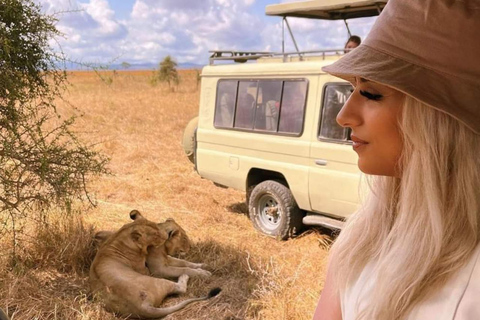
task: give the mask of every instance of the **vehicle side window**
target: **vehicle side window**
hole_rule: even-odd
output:
[[[336,121],[336,118],[342,107],[353,91],[353,87],[349,84],[327,84],[324,91],[322,111],[321,121],[319,133],[319,138],[346,141],[350,139],[349,134],[349,130],[340,126]]]
[[[240,81],[238,86],[237,105],[235,115],[234,128],[253,129],[254,118],[255,116],[256,99],[257,85],[257,81]]]
[[[280,104],[282,93],[283,81],[259,81],[259,92],[257,102],[257,106],[255,120],[255,130],[263,130],[273,132],[277,131],[279,115]]]
[[[217,93],[218,91],[217,97],[215,114],[214,125],[217,127],[224,127],[229,128],[233,127],[233,117],[235,108],[235,104],[237,93],[238,80],[221,80],[218,84]]]
[[[284,86],[281,104],[280,113],[279,132],[292,133],[298,134],[302,131],[303,124],[307,85],[307,81],[285,81]]]
[[[222,80],[218,81],[214,121],[214,126],[218,128],[234,128],[238,129],[265,132],[292,134],[298,135],[302,132],[308,83],[307,80],[277,80],[263,79],[261,80]]]

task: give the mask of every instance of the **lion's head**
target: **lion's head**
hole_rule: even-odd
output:
[[[180,256],[186,254],[190,249],[191,243],[184,229],[179,226],[173,219],[169,218],[164,222],[158,224],[160,229],[165,230],[169,238],[165,242],[165,247],[168,255],[173,256]]]
[[[132,248],[139,248],[146,256],[148,249],[159,247],[164,244],[168,237],[168,235],[165,230],[161,229],[157,224],[146,219],[139,219],[122,227],[121,229],[114,233],[106,240],[105,245],[109,243],[120,243],[124,246]]]
[[[179,226],[173,219],[169,218],[165,222],[157,224],[160,229],[165,231],[167,235],[167,239],[164,244],[167,254],[171,256],[180,256],[186,254],[190,249],[191,243],[184,229]],[[146,220],[138,210],[133,210],[129,213],[132,220],[137,221]]]

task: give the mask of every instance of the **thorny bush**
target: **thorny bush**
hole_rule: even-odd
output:
[[[30,0],[1,0],[0,5],[0,238],[7,234],[11,235],[13,242],[13,255],[20,242],[27,218],[33,218],[45,222],[47,210],[53,206],[69,213],[74,199],[90,200],[86,184],[90,176],[106,173],[106,158],[95,151],[93,147],[80,142],[71,128],[75,118],[62,118],[55,108],[55,99],[59,98],[66,87],[66,72],[59,67],[64,60],[61,53],[56,54],[49,44],[51,40],[61,35],[55,26],[56,18],[42,13],[39,6]]]

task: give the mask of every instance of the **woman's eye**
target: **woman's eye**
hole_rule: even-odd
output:
[[[360,90],[359,93],[363,96],[370,100],[374,100],[376,101],[380,100],[383,96],[379,94],[373,94],[367,91]]]

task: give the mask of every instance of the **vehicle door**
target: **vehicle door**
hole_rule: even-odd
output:
[[[349,136],[350,129],[341,127],[336,121],[336,116],[354,89],[348,82],[327,82],[321,90],[322,93],[317,102],[320,107],[317,112],[318,126],[315,137],[312,137],[310,156],[309,179],[309,196],[312,211],[324,213],[337,217],[347,217],[357,209],[359,198],[359,186],[360,172],[357,165],[358,158],[352,147],[352,143]]]

